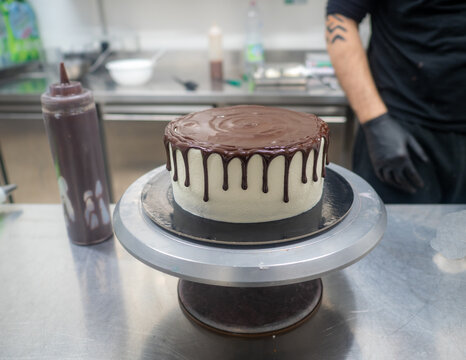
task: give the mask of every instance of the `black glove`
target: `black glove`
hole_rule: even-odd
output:
[[[422,148],[412,135],[394,120],[390,116],[386,113],[361,125],[365,135],[370,157],[376,174],[381,181],[389,185],[409,193],[415,193],[418,188],[422,188],[424,184],[419,174],[413,164],[408,150],[408,146],[422,161],[427,162],[428,158]]]

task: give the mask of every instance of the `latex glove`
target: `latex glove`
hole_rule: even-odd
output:
[[[424,184],[410,157],[410,150],[416,154],[422,161],[427,162],[428,158],[422,148],[412,135],[394,120],[390,116],[386,113],[361,125],[365,135],[370,157],[376,174],[381,181],[391,186],[409,193],[415,193],[418,188],[422,188]]]

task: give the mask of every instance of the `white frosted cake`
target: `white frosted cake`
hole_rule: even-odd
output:
[[[165,129],[164,141],[167,153],[167,168],[170,172],[175,202],[183,209],[195,215],[214,220],[235,223],[249,223],[273,221],[298,215],[309,210],[319,202],[322,194],[328,148],[328,125],[317,116],[278,108],[258,106],[235,106],[207,110],[187,115],[170,122]]]

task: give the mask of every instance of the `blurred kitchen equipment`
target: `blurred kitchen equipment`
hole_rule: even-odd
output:
[[[337,78],[336,78],[334,69],[332,65],[328,53],[319,53],[311,52],[306,54],[306,68],[308,72],[308,76],[314,78],[323,85],[328,87],[333,90],[338,90],[339,86]]]
[[[198,87],[198,83],[195,82],[190,80],[184,81],[177,77],[173,77],[174,80],[178,83],[184,86],[186,90],[191,91],[195,91],[197,88]]]
[[[210,72],[210,76],[212,81],[222,81],[223,77],[223,62],[222,39],[222,32],[220,28],[216,24],[210,28],[209,33],[209,52]]]
[[[65,54],[63,59],[66,64],[68,71],[70,80],[79,80],[87,73],[90,66],[90,60],[86,58],[84,54]]]
[[[8,184],[10,185],[0,186],[0,204],[6,202],[6,201],[8,198],[9,194],[17,188],[17,185],[15,184]]]
[[[79,80],[88,73],[96,71],[104,62],[111,52],[111,49],[107,41],[103,41],[99,43],[87,44],[83,47],[65,51],[62,56],[62,60],[66,63],[69,79],[74,80]],[[57,64],[51,64],[55,70]]]
[[[117,84],[131,86],[142,85],[148,82],[152,77],[154,68],[158,60],[165,54],[165,50],[160,50],[150,59],[139,58],[131,59],[125,59],[110,61],[105,66],[112,78]]]
[[[88,72],[91,73],[95,72],[104,62],[110,54],[111,53],[111,49],[109,43],[105,41],[101,42],[101,48],[102,52],[100,54],[94,62],[89,68]]]
[[[303,64],[295,63],[283,63],[281,64],[266,64],[258,67],[253,74],[253,79],[256,86],[305,86],[307,82],[308,71]]]
[[[244,58],[245,62],[245,73],[249,74],[253,73],[255,69],[264,64],[264,51],[262,41],[262,23],[259,11],[255,0],[251,0],[247,13],[246,30],[246,38]]]
[[[241,87],[242,85],[242,81],[238,79],[226,79],[225,78],[224,83],[235,87]]]
[[[281,63],[269,63],[258,66],[252,75],[255,86],[290,86],[294,87],[298,86],[303,87],[309,86],[310,84],[329,88],[333,90],[339,90],[340,88],[329,59],[328,54],[322,53],[307,53],[305,64],[297,62]]]
[[[306,67],[312,75],[321,75],[323,76],[328,75],[332,76],[335,74],[334,69],[331,63],[329,55],[326,53],[319,53],[311,52],[306,54]]]

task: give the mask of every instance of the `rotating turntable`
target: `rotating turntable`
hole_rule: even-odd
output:
[[[317,311],[322,295],[322,276],[350,265],[363,257],[375,247],[382,237],[386,227],[386,213],[384,205],[370,185],[358,176],[342,167],[332,164],[327,167],[331,174],[324,184],[324,194],[320,208],[322,218],[327,216],[329,220],[317,222],[311,228],[303,221],[305,228],[298,237],[283,231],[277,235],[266,231],[265,239],[257,232],[260,241],[225,241],[212,235],[212,229],[221,229],[229,224],[212,221],[210,230],[201,230],[188,226],[172,226],[180,217],[185,222],[196,222],[196,217],[192,219],[170,199],[170,190],[164,177],[170,176],[162,166],[142,176],[129,187],[116,206],[113,217],[115,234],[123,246],[135,257],[151,267],[180,278],[178,293],[181,307],[192,320],[212,330],[225,334],[243,336],[259,336],[279,333],[296,327]],[[147,198],[147,187],[152,187],[151,194],[159,192],[166,195],[155,203]],[[252,229],[241,226],[235,228],[235,237]],[[281,223],[276,229],[286,229],[287,221]],[[275,222],[261,224],[264,228],[273,227]],[[327,213],[332,208],[334,213]]]

